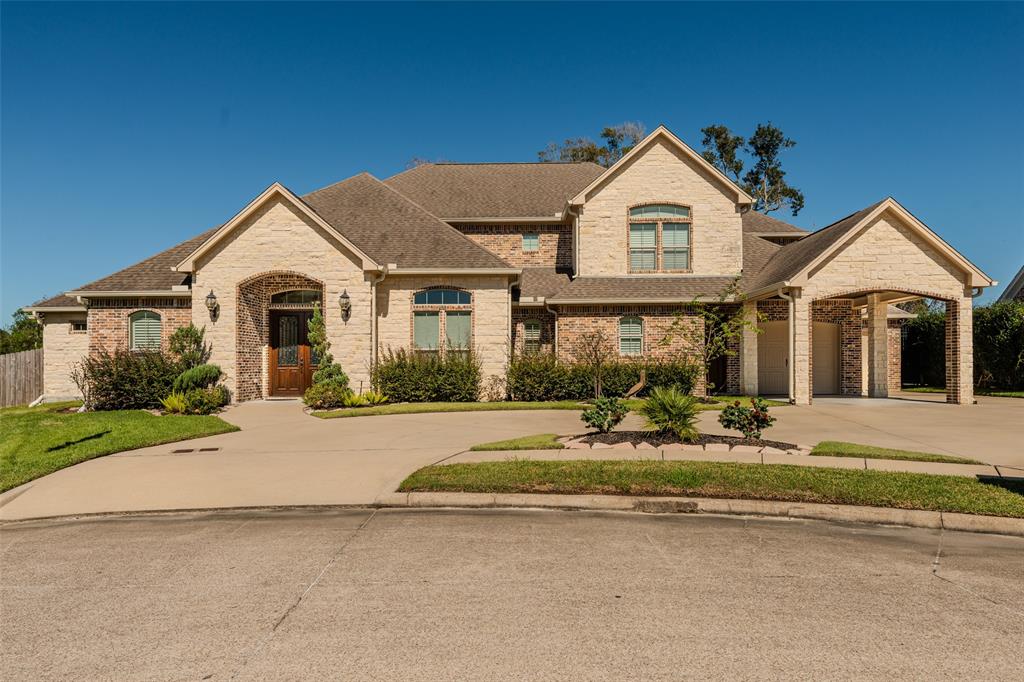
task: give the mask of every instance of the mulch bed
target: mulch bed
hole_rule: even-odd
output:
[[[675,434],[664,434],[655,432],[637,431],[613,431],[609,433],[592,433],[579,438],[580,441],[591,444],[600,443],[611,445],[627,442],[634,444],[647,443],[657,447],[681,442]],[[696,443],[702,445],[718,443],[723,443],[731,446],[738,445],[748,445],[760,447],[772,447],[784,450],[795,449],[797,444],[771,440],[757,439],[747,439],[742,437],[713,435],[701,433]]]

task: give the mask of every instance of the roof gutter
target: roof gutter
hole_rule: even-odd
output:
[[[191,290],[182,290],[178,291],[170,290],[129,290],[127,291],[71,291],[65,292],[65,295],[79,298],[88,297],[120,298],[125,297],[173,297],[178,298],[191,297]]]
[[[471,224],[482,223],[495,224],[561,224],[565,217],[563,213],[559,212],[548,216],[511,216],[505,217],[497,216],[475,217],[442,217],[441,220],[448,223]]]
[[[737,301],[735,295],[723,299],[716,296],[699,296],[684,299],[674,298],[665,298],[661,299],[655,298],[637,299],[621,298],[623,299],[607,298],[583,299],[548,299],[545,303],[553,305],[590,305],[623,304],[639,305],[652,304],[663,304],[684,305],[695,301],[700,302],[708,302],[729,303]]]
[[[513,275],[518,276],[522,274],[522,268],[410,268],[406,269],[391,265],[387,268],[388,274],[395,275],[442,275],[446,274],[453,275]]]
[[[29,313],[36,315],[48,313],[59,313],[80,312],[84,312],[87,310],[85,306],[67,306],[39,307],[33,306],[31,307],[23,307],[22,310]]]
[[[371,287],[371,313],[370,317],[371,331],[371,358],[370,362],[371,370],[376,366],[379,357],[378,340],[377,292],[377,285],[384,280],[388,273],[386,265],[381,271],[379,275],[371,279],[370,283]]]

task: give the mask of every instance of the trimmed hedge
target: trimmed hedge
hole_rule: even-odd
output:
[[[516,401],[583,400],[593,398],[593,381],[591,369],[585,365],[558,361],[552,353],[520,355],[513,358],[507,371],[507,387],[509,398]],[[684,393],[691,394],[701,368],[691,363],[680,361],[622,361],[611,364],[604,369],[602,379],[602,394],[607,397],[621,397],[640,380],[641,369],[647,369],[647,384],[638,394],[644,396],[655,386],[678,386]]]
[[[411,402],[473,402],[479,399],[481,383],[481,371],[479,362],[472,353],[462,353],[448,352],[442,355],[411,352],[405,349],[393,350],[389,349],[372,369],[371,382],[375,391],[384,394],[392,403]]]

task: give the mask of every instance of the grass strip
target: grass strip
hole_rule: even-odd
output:
[[[563,449],[564,445],[557,441],[558,434],[537,434],[517,438],[486,443],[475,445],[470,448],[471,451],[495,451],[518,450]]]
[[[822,441],[810,451],[812,456],[822,456],[900,460],[961,464],[985,464],[978,460],[962,457],[886,448],[839,441]]]
[[[617,461],[574,460],[568,461],[507,460],[499,462],[466,463],[432,466],[417,470],[401,484],[399,491],[508,493],[605,494],[711,497],[877,506],[1024,518],[1024,496],[967,477],[777,465],[645,460]]]
[[[975,395],[981,396],[994,397],[1024,398],[1024,391],[1008,390],[1009,391],[978,389],[974,390]],[[919,393],[946,393],[945,387],[921,386],[919,387],[911,387],[900,389],[904,392]]]
[[[0,492],[4,491],[58,470],[92,458],[123,451],[239,430],[216,416],[158,416],[139,410],[78,413],[62,413],[58,411],[74,404],[45,404],[34,408],[19,407],[0,410]]]

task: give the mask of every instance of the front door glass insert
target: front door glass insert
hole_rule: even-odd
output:
[[[278,325],[279,338],[278,357],[277,362],[278,366],[294,366],[298,364],[298,340],[299,332],[297,316],[290,315],[279,316]]]

